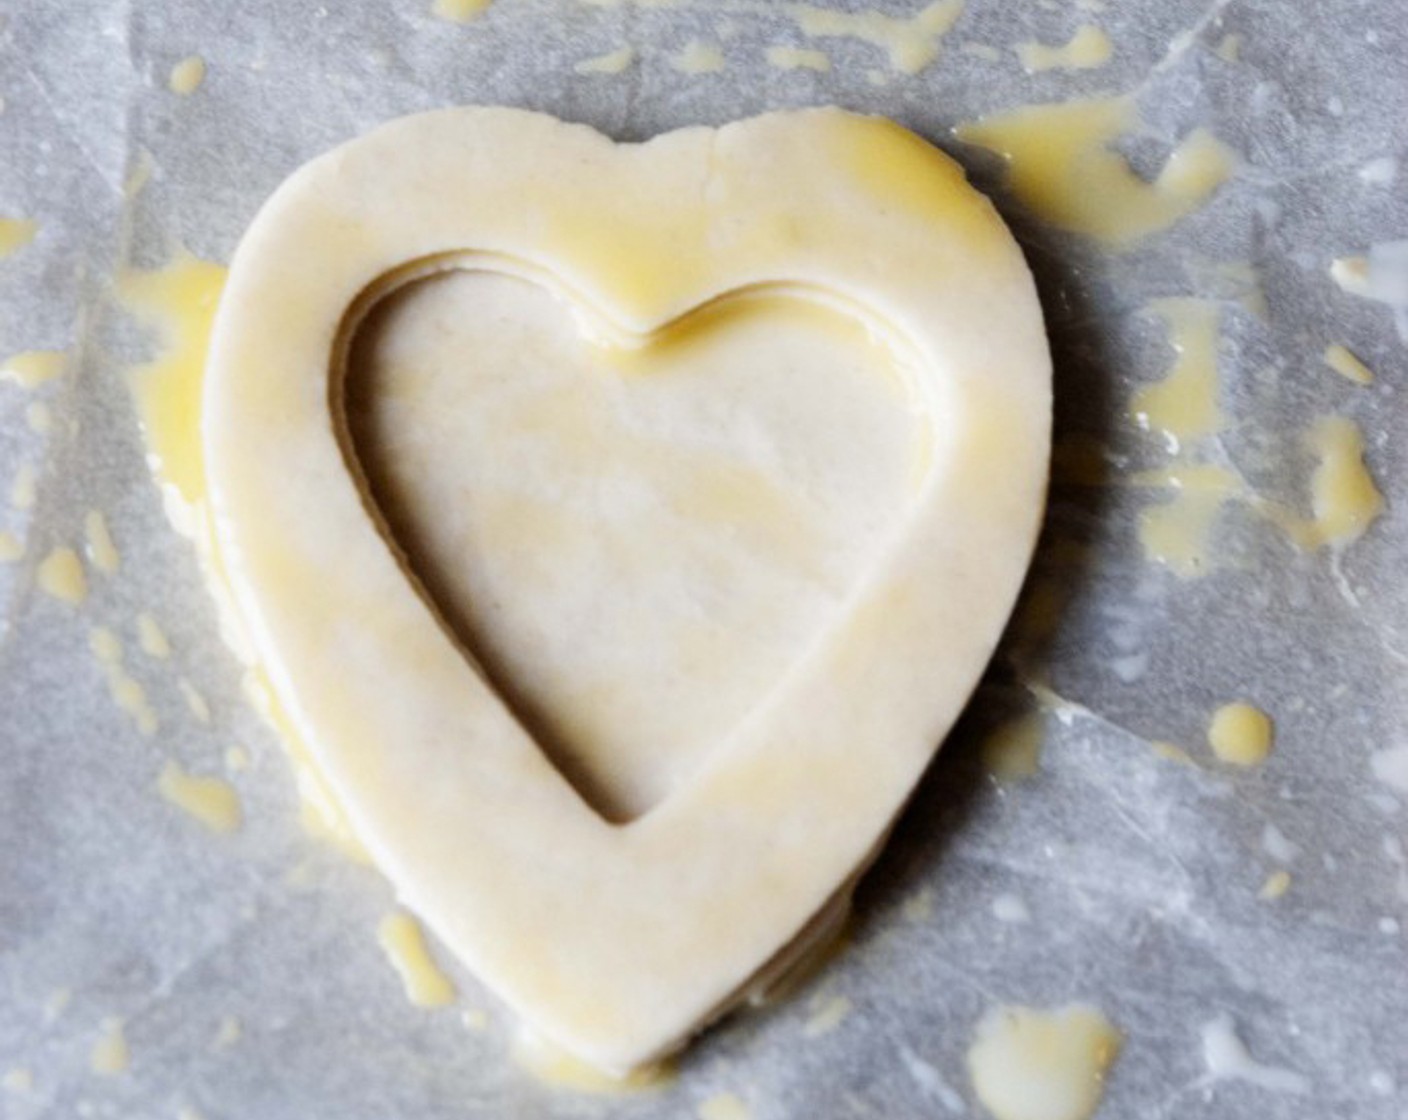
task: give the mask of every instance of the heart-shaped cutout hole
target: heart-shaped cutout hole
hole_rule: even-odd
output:
[[[908,392],[893,352],[857,319],[802,294],[779,292],[739,293],[698,309],[629,350],[594,341],[564,297],[528,280],[494,271],[461,269],[418,280],[383,298],[357,328],[350,351],[343,397],[350,446],[394,540],[437,611],[559,770],[596,812],[615,823],[637,818],[680,786],[759,704],[822,633],[904,517],[929,459],[930,424]]]

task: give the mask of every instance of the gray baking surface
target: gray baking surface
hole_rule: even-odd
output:
[[[1396,1],[1115,0],[1094,13],[1073,4],[972,0],[926,71],[871,83],[885,56],[859,40],[805,41],[781,4],[612,5],[504,0],[466,25],[432,18],[426,0],[179,2],[5,0],[0,5],[0,213],[38,219],[38,241],[0,264],[0,351],[69,348],[78,368],[40,393],[55,411],[48,436],[29,430],[24,391],[0,385],[0,484],[37,465],[37,505],[0,509],[0,526],[29,541],[22,560],[0,566],[0,1071],[29,1070],[33,1088],[0,1092],[0,1116],[253,1118],[682,1117],[721,1091],[736,1093],[756,1118],[983,1116],[963,1063],[976,1021],[993,1004],[1098,1005],[1126,1036],[1101,1106],[1103,1118],[1408,1116],[1408,889],[1402,849],[1408,797],[1372,775],[1371,754],[1408,743],[1407,647],[1408,451],[1404,350],[1385,308],[1341,294],[1326,274],[1329,260],[1408,233],[1408,178],[1376,186],[1357,175],[1370,160],[1408,155],[1408,32]],[[537,108],[629,140],[781,107],[831,103],[892,116],[954,152],[1014,224],[1040,281],[1057,361],[1058,434],[1093,433],[1131,467],[1159,463],[1157,443],[1125,417],[1130,392],[1168,369],[1166,333],[1138,308],[1157,295],[1204,294],[1205,260],[1251,262],[1268,298],[1264,319],[1226,303],[1221,367],[1230,426],[1219,447],[1269,494],[1303,506],[1308,457],[1294,434],[1328,411],[1358,418],[1389,510],[1343,558],[1342,571],[1233,511],[1219,540],[1229,562],[1205,579],[1183,582],[1141,555],[1134,520],[1151,495],[1133,488],[1054,489],[1038,570],[1052,566],[1056,540],[1084,544],[1084,562],[1058,574],[1070,595],[1043,663],[1064,704],[1049,713],[1040,773],[1000,787],[980,767],[978,744],[997,716],[1029,703],[1008,658],[1001,655],[860,893],[851,946],[791,1001],[734,1018],[695,1044],[671,1087],[621,1098],[576,1095],[535,1082],[510,1059],[510,1017],[466,974],[459,1008],[429,1013],[409,1006],[373,935],[392,898],[384,881],[301,832],[291,775],[273,735],[243,700],[190,547],[164,520],[121,371],[151,347],[110,298],[117,267],[161,262],[176,244],[224,262],[262,200],[299,163],[387,118],[432,107],[478,102]],[[1154,167],[1175,139],[1205,124],[1245,157],[1240,172],[1189,219],[1118,257],[1031,220],[1003,190],[996,160],[950,139],[953,124],[1020,103],[1135,90],[1149,127],[1130,157]],[[130,641],[135,613],[158,617],[175,649],[165,666],[128,654],[162,721],[149,739],[112,703],[87,645],[90,626],[109,625]],[[207,773],[238,743],[254,763],[237,781],[248,819],[237,836],[214,837],[156,797],[154,780],[167,757]],[[90,508],[104,510],[124,561],[76,610],[35,589],[34,566],[52,544],[78,542]],[[1245,695],[1277,718],[1278,746],[1264,767],[1237,773],[1215,765],[1201,739],[1210,710]],[[1258,1061],[1304,1075],[1302,1094],[1207,1077],[1199,1031],[1225,1013]],[[1024,74],[1009,47],[1020,40],[1064,42],[1079,23],[1097,22],[1115,42],[1114,60],[1091,72]],[[94,1076],[88,1056],[106,1018],[124,1019],[132,1064],[121,1076]],[[1357,388],[1320,365],[1326,343],[1344,342],[1380,374],[1374,387]],[[832,71],[779,71],[764,59],[767,45],[823,46]],[[723,73],[684,75],[669,59],[694,37],[724,46]],[[204,85],[184,99],[165,88],[171,65],[196,52],[210,64]],[[846,996],[854,1008],[829,1034],[803,1030],[817,994]],[[621,75],[577,75],[574,64],[630,43],[639,58]],[[212,722],[192,719],[175,684],[183,674],[210,700]],[[1286,865],[1293,885],[1273,904],[1256,897],[1268,872]],[[1150,740],[1181,742],[1202,766],[1161,759]],[[1000,922],[993,901],[1017,895],[1031,920]],[[147,158],[153,179],[130,204],[123,181]],[[1273,860],[1262,840],[1269,824],[1296,847]],[[237,1043],[214,1045],[226,1016],[243,1023]],[[1226,33],[1242,36],[1238,62],[1213,51]],[[460,1021],[465,1008],[488,1011],[482,1031]]]

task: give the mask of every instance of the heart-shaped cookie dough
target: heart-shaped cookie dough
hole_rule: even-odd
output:
[[[203,407],[203,435],[219,562],[275,694],[374,860],[453,951],[533,1026],[573,1054],[619,1072],[661,1055],[730,1003],[863,868],[968,696],[1005,622],[1029,559],[1044,498],[1050,419],[1050,361],[1030,275],[1002,222],[948,158],[892,123],[831,110],[775,114],[714,130],[689,128],[640,145],[615,145],[592,130],[509,109],[455,109],[398,120],[305,166],[268,201],[238,249],[214,329]],[[742,316],[775,317],[776,332],[757,331],[732,379],[777,368],[790,315],[802,310],[867,334],[892,357],[912,478],[868,537],[807,551],[823,568],[860,543],[820,623],[792,644],[795,660],[748,700],[737,723],[665,771],[651,771],[648,743],[615,775],[605,746],[605,816],[556,768],[505,699],[500,667],[480,663],[407,565],[370,491],[344,418],[348,356],[360,323],[393,292],[451,269],[558,302],[587,346],[620,365],[622,392],[651,391],[654,374],[631,367],[676,336],[726,330]],[[798,542],[765,515],[757,529],[764,570]],[[798,424],[816,433],[845,419],[816,420],[804,380],[793,378]],[[581,642],[582,662],[611,660],[612,632]],[[738,462],[735,492],[757,499],[756,463]],[[706,507],[685,472],[679,514]],[[727,377],[713,424],[728,423]],[[571,403],[542,397],[548,416]],[[514,481],[507,454],[497,481]]]

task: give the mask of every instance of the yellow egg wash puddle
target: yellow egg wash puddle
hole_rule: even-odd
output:
[[[100,511],[90,510],[85,516],[84,522],[85,538],[85,551],[92,566],[104,574],[113,574],[119,569],[121,560],[120,554],[111,536],[104,516]]]
[[[716,45],[693,39],[677,54],[671,58],[671,66],[679,72],[693,75],[713,73],[723,70],[726,63],[725,57],[721,49]]]
[[[435,0],[431,8],[431,13],[436,17],[445,21],[464,23],[480,18],[491,6],[494,0]]]
[[[1313,547],[1328,546],[1338,551],[1350,546],[1363,535],[1383,511],[1384,501],[1364,461],[1364,438],[1354,420],[1341,416],[1326,416],[1317,421],[1306,434],[1306,443],[1319,460],[1311,479],[1311,502],[1314,520],[1305,527],[1306,542]]]
[[[38,224],[32,220],[0,217],[0,259],[7,257],[31,242],[38,232]]]
[[[65,351],[33,350],[14,354],[0,363],[0,380],[8,381],[27,389],[32,389],[56,378],[64,373],[69,357]]]
[[[1129,483],[1168,491],[1168,499],[1145,507],[1139,515],[1138,536],[1145,554],[1184,579],[1200,578],[1214,569],[1216,528],[1225,509],[1233,503],[1256,514],[1281,530],[1295,546],[1309,552],[1327,546],[1338,554],[1361,537],[1382,512],[1384,501],[1363,461],[1363,440],[1356,425],[1345,417],[1323,417],[1305,437],[1319,460],[1311,478],[1311,518],[1256,494],[1235,471],[1211,464],[1176,461],[1167,468],[1136,473]]]
[[[724,1092],[713,1095],[701,1102],[696,1111],[697,1120],[752,1120],[753,1114],[744,1101],[732,1092]]]
[[[213,777],[199,776],[187,772],[174,762],[167,762],[159,774],[157,788],[162,798],[212,831],[219,833],[231,833],[239,830],[243,820],[242,806],[237,791],[225,780]]]
[[[89,637],[89,648],[104,673],[111,697],[121,710],[131,717],[143,735],[151,736],[158,728],[158,719],[148,700],[143,686],[127,673],[123,664],[123,650],[120,640],[112,630],[102,626],[91,629]]]
[[[1360,359],[1343,345],[1336,343],[1328,346],[1323,353],[1323,363],[1341,376],[1354,383],[1367,386],[1373,383],[1374,375],[1371,369]]]
[[[204,363],[215,312],[228,270],[178,249],[169,264],[154,270],[126,270],[117,279],[117,293],[124,307],[157,335],[160,350],[157,358],[132,370],[131,383],[153,466],[165,488],[189,511],[189,517],[176,516],[179,529],[193,537],[205,535],[200,516],[206,494],[206,481],[200,441],[199,421]]]
[[[11,563],[20,559],[24,554],[24,542],[8,531],[0,531],[0,562]]]
[[[196,91],[204,81],[207,70],[205,61],[199,55],[193,55],[183,59],[172,68],[168,80],[168,89],[179,96],[188,96]]]
[[[1147,311],[1162,320],[1176,356],[1173,365],[1160,381],[1137,392],[1129,410],[1140,429],[1161,433],[1172,452],[1179,453],[1185,444],[1220,432],[1227,424],[1219,403],[1220,386],[1218,361],[1220,309],[1215,302],[1194,298],[1158,299],[1147,305]]]
[[[79,605],[86,599],[88,591],[87,581],[81,560],[73,549],[61,546],[53,549],[40,563],[36,570],[36,581],[41,590],[53,598],[70,605]]]
[[[623,73],[637,59],[634,47],[627,45],[612,51],[581,61],[574,66],[575,73],[582,75],[611,75]]]
[[[1268,758],[1273,745],[1274,729],[1270,717],[1262,710],[1245,702],[1232,702],[1215,710],[1210,722],[1207,735],[1209,744],[1218,759],[1228,764],[1246,768],[1258,765]]]
[[[200,431],[200,415],[205,361],[212,324],[228,270],[178,249],[168,264],[154,270],[127,270],[118,277],[117,292],[122,305],[158,337],[158,356],[132,370],[128,380],[136,400],[150,464],[164,495],[166,511],[176,530],[192,539],[221,611],[222,630],[227,641],[240,654],[243,641],[215,547],[206,498],[206,481]],[[312,834],[331,841],[361,863],[369,861],[305,745],[273,696],[257,666],[247,666],[245,691],[278,734],[292,759],[303,807],[301,820]],[[118,681],[126,695],[137,682]]]
[[[1073,1006],[1052,1012],[1013,1005],[991,1010],[980,1022],[966,1061],[978,1100],[998,1120],[1086,1120],[1094,1114],[1103,1094],[1105,1076],[1119,1054],[1123,1037],[1101,1012],[1088,1006]]]
[[[1034,776],[1039,770],[1045,727],[1044,720],[1040,712],[1031,712],[1010,720],[998,726],[985,737],[980,748],[980,760],[985,771],[1001,783]]]
[[[964,6],[963,0],[934,0],[907,17],[866,10],[852,12],[803,4],[787,4],[786,9],[804,35],[814,38],[852,38],[877,46],[886,52],[892,68],[902,74],[917,74],[938,57],[940,42],[962,13]]]
[[[1190,579],[1207,574],[1212,566],[1214,531],[1225,507],[1231,501],[1248,498],[1248,492],[1240,476],[1225,468],[1213,465],[1177,462],[1166,468],[1137,473],[1132,480],[1135,486],[1148,486],[1167,491],[1168,499],[1145,507],[1139,514],[1138,537],[1146,556],[1164,565],[1181,578]]]
[[[1069,42],[1061,46],[1052,46],[1033,41],[1018,44],[1013,48],[1024,70],[1034,73],[1055,69],[1066,70],[1085,70],[1098,68],[1108,62],[1112,55],[1112,44],[1103,30],[1094,25],[1086,24],[1078,28]]]
[[[1162,321],[1176,358],[1161,380],[1136,392],[1128,411],[1139,428],[1159,435],[1173,459],[1166,467],[1139,472],[1126,480],[1129,485],[1166,491],[1166,500],[1146,506],[1139,515],[1138,536],[1145,555],[1186,579],[1201,577],[1213,569],[1216,528],[1228,504],[1237,503],[1279,528],[1294,545],[1309,552],[1328,545],[1338,553],[1358,539],[1382,512],[1384,502],[1365,464],[1363,435],[1352,420],[1339,416],[1323,416],[1305,433],[1304,442],[1318,459],[1310,480],[1311,518],[1257,495],[1232,468],[1195,459],[1196,446],[1226,429],[1227,419],[1221,408],[1218,360],[1220,308],[1215,301],[1182,297],[1152,301],[1145,310]],[[1105,464],[1098,448],[1075,447],[1056,456],[1061,481],[1077,485],[1104,485]]]
[[[622,1078],[616,1078],[572,1056],[525,1027],[520,1026],[516,1032],[511,1051],[515,1063],[535,1079],[552,1088],[588,1094],[611,1096],[660,1091],[673,1083],[677,1077],[675,1064],[668,1060],[642,1067]]]
[[[104,1022],[100,1035],[95,1043],[90,1055],[90,1068],[93,1073],[104,1076],[112,1076],[124,1073],[130,1068],[130,1049],[126,1039],[122,1019],[110,1018]]]
[[[781,46],[767,48],[766,61],[775,68],[785,70],[805,69],[817,72],[828,72],[831,68],[831,61],[828,55],[819,50]]]
[[[454,984],[435,962],[427,945],[421,925],[413,915],[399,909],[385,916],[378,925],[377,940],[403,983],[408,1000],[416,1006],[430,1008],[445,1006],[453,1002],[457,994]]]
[[[1111,145],[1143,126],[1134,101],[1129,96],[1031,105],[957,126],[953,131],[960,140],[989,149],[1007,161],[1007,182],[1018,199],[1033,215],[1061,229],[1087,235],[1113,249],[1127,249],[1146,236],[1168,228],[1203,204],[1234,171],[1238,160],[1230,149],[1205,129],[1195,129],[1172,150],[1161,172],[1151,183],[1139,177]]]

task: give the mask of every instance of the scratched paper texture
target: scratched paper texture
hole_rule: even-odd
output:
[[[0,216],[38,221],[36,240],[0,261],[0,352],[66,350],[68,372],[36,389],[0,384],[0,526],[23,550],[0,565],[0,1075],[0,1116],[383,1118],[725,1116],[730,1092],[752,1118],[984,1116],[964,1060],[978,1020],[994,1005],[1096,1005],[1125,1036],[1101,1104],[1103,1117],[1401,1117],[1408,1112],[1408,870],[1405,866],[1408,610],[1401,572],[1408,545],[1408,362],[1387,308],[1343,293],[1328,277],[1330,261],[1408,235],[1408,176],[1383,161],[1408,155],[1408,39],[1397,3],[1155,0],[1041,4],[970,0],[919,73],[905,74],[864,37],[809,38],[785,4],[590,4],[503,0],[464,23],[434,17],[423,0],[156,2],[6,0],[0,7]],[[510,1017],[466,974],[457,1006],[428,1013],[408,1004],[374,937],[392,896],[378,876],[303,833],[290,774],[273,736],[244,700],[189,544],[170,529],[149,476],[123,371],[154,345],[112,299],[119,269],[162,264],[178,246],[224,263],[264,197],[302,161],[393,116],[456,103],[502,103],[544,110],[628,140],[776,108],[833,102],[894,117],[953,152],[1014,225],[1038,277],[1056,354],[1057,446],[1104,455],[1100,472],[1058,470],[1028,609],[860,893],[849,948],[794,997],[709,1032],[665,1089],[613,1097],[582,1095],[539,1083],[512,1061]],[[1307,516],[1314,457],[1299,435],[1325,414],[1354,419],[1388,508],[1365,536],[1342,550],[1298,548],[1247,500],[1225,502],[1201,576],[1182,577],[1145,553],[1140,513],[1178,494],[1132,480],[1169,467],[1168,445],[1130,418],[1131,399],[1173,364],[1168,327],[1147,305],[1166,296],[1204,297],[1219,311],[1222,432],[1197,454],[1242,476],[1261,501]],[[1151,177],[1176,142],[1201,125],[1241,156],[1237,172],[1188,218],[1117,255],[1045,223],[1004,188],[1000,161],[951,137],[956,124],[1032,102],[1130,93],[1146,125],[1118,142],[1133,167]],[[245,810],[243,829],[217,836],[157,796],[157,776],[167,762],[233,778]],[[1218,764],[1203,741],[1211,711],[1241,697],[1272,713],[1278,735],[1269,760],[1246,771]],[[87,560],[87,598],[71,605],[40,587],[41,562],[57,547],[81,549],[87,512],[103,513],[122,560],[112,575]],[[1014,44],[1063,44],[1086,22],[1104,29],[1114,49],[1103,66],[1024,74]],[[160,726],[148,737],[113,699],[89,631],[115,631]],[[993,776],[992,729],[1029,715],[1042,734],[1035,774]],[[1203,1052],[1204,1028],[1227,1017],[1262,1071]],[[1352,385],[1320,362],[1337,341],[1378,373],[1373,386]],[[129,1052],[118,1073],[93,1072],[93,1045],[119,1019]],[[723,69],[687,74],[673,63],[693,40],[722,49]],[[184,97],[167,88],[173,65],[196,53],[208,64],[204,82]],[[135,616],[156,617],[173,647],[166,661],[140,652]],[[1291,878],[1281,898],[1258,897],[1274,871]],[[620,72],[577,72],[580,62],[611,55]],[[771,46],[823,52],[768,59]],[[252,764],[230,776],[231,747]],[[900,17],[915,4],[873,2]]]

